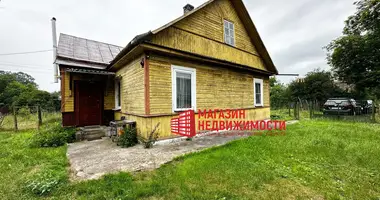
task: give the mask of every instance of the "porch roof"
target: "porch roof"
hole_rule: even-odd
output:
[[[116,75],[114,74],[116,73],[102,70],[87,69],[71,68],[66,68],[65,70],[66,72],[77,73],[89,74],[106,75]]]
[[[116,56],[121,51],[122,47],[110,44],[87,39],[73,36],[65,34],[60,34],[59,42],[57,49],[57,57],[55,62],[56,64],[72,66],[88,68],[99,69],[105,69],[109,64]]]

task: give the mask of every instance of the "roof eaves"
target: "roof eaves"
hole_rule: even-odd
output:
[[[153,34],[150,30],[149,32],[144,33],[136,36],[128,43],[126,47],[122,49],[118,55],[109,63],[108,68],[109,68],[114,64],[119,61],[122,57],[135,47],[143,42],[147,40],[150,40]]]
[[[264,62],[272,68],[273,71],[277,76],[278,72],[278,71],[273,62],[267,50],[255,25],[251,17],[242,0],[233,0],[235,1],[230,1],[235,5],[236,7],[236,5],[240,7],[242,12],[239,14],[245,15],[248,23],[248,27],[252,27],[252,29],[254,37],[256,36],[256,38],[252,39],[252,41],[255,45],[260,54],[263,58]]]
[[[188,12],[185,14],[171,21],[163,26],[159,27],[161,28],[156,29],[151,33],[156,34],[165,29],[176,23],[189,16],[201,9],[205,7],[211,3],[215,1],[216,0],[210,0],[206,2],[189,12]]]

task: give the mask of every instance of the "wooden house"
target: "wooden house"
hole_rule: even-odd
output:
[[[247,114],[247,120],[261,120],[270,118],[269,77],[278,73],[252,21],[246,8],[241,0],[211,0],[196,8],[190,5],[185,6],[183,15],[171,22],[155,30],[137,36],[124,48],[67,35],[61,34],[59,44],[56,64],[59,64],[61,80],[63,126],[107,125],[110,120],[119,119],[123,116],[127,119],[136,121],[137,129],[143,134],[148,134],[156,124],[160,123],[158,130],[161,138],[173,137],[170,128],[170,120],[181,111],[188,109],[195,109],[197,119],[197,111],[207,109],[244,109]]]

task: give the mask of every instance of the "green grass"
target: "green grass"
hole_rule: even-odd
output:
[[[289,126],[285,136],[254,136],[247,139],[232,142],[224,146],[181,157],[157,170],[150,172],[142,172],[134,174],[122,173],[106,176],[99,180],[74,183],[68,182],[68,165],[65,154],[67,147],[40,149],[30,149],[25,143],[32,133],[28,132],[20,133],[0,133],[0,143],[2,150],[0,157],[0,193],[4,199],[31,199],[40,197],[23,188],[24,182],[35,174],[49,172],[56,176],[60,183],[51,194],[44,197],[54,199],[312,199],[380,199],[380,124],[318,120],[305,120],[297,124]]]
[[[295,118],[294,113],[294,109],[291,109],[290,112],[290,116],[289,113],[289,109],[274,109],[276,110],[271,110],[271,116],[275,116],[276,120],[287,120],[285,121],[294,120]],[[300,119],[309,119],[310,117],[310,111],[306,110],[300,110]],[[320,112],[315,112],[315,114],[320,114]]]
[[[18,114],[17,117],[18,126],[18,130],[23,131],[28,130],[37,129],[38,122],[38,118],[37,113],[33,113],[35,114]],[[9,115],[6,115],[2,124],[0,127],[0,131],[13,131],[14,129],[14,116],[11,114],[7,114]],[[42,112],[42,118],[43,124],[50,123],[59,120],[61,116],[61,113],[57,112],[50,113],[46,112]]]

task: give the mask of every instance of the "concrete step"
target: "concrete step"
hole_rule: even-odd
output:
[[[103,133],[99,133],[101,134],[97,134],[85,135],[85,139],[89,141],[96,140],[100,139],[106,135]]]
[[[93,140],[100,139],[106,135],[106,131],[105,131],[104,127],[98,126],[86,126],[88,127],[84,127],[80,128],[80,131],[78,131],[76,136],[77,140],[86,140],[90,141]]]

